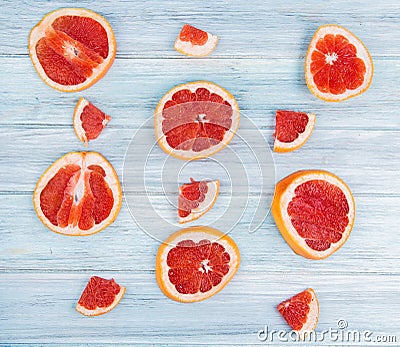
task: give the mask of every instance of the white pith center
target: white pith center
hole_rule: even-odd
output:
[[[196,121],[199,122],[203,122],[205,120],[206,116],[206,114],[200,114],[196,117]]]
[[[75,187],[74,194],[73,193],[75,205],[76,204],[79,204],[84,195],[84,178],[83,180],[84,175],[81,171],[79,179]]]
[[[65,56],[68,57],[72,59],[78,56],[79,54],[79,50],[73,45],[67,42],[65,42],[62,47],[63,47],[64,53]]]
[[[335,53],[337,52],[335,52],[331,53],[325,54],[325,60],[327,64],[333,65],[334,62],[337,61],[338,57],[339,56]]]
[[[212,271],[212,267],[208,265],[209,261],[210,260],[206,259],[200,262],[201,265],[199,269],[199,271],[203,273],[207,273],[211,271]]]

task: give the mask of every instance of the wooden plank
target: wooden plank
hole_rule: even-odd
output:
[[[105,16],[114,28],[117,40],[119,56],[140,57],[183,57],[173,49],[173,43],[183,23],[187,22],[219,35],[221,39],[213,57],[261,57],[274,58],[303,56],[313,33],[319,25],[330,23],[338,23],[347,27],[361,37],[374,56],[400,56],[400,34],[398,25],[399,9],[395,1],[364,2],[340,0],[330,4],[314,1],[302,4],[291,4],[275,2],[268,4],[261,0],[253,1],[250,6],[240,1],[215,1],[208,3],[198,0],[186,3],[176,0],[161,2],[153,0],[145,2],[107,1],[97,3],[87,0],[76,4],[60,1],[26,3],[22,6],[15,6],[15,1],[2,1],[1,21],[4,25],[0,38],[3,43],[2,55],[27,55],[27,37],[30,30],[45,14],[61,7],[75,6],[86,7],[96,11]],[[16,17],[20,20],[9,20]]]
[[[321,307],[321,319],[316,331],[337,327],[337,321],[342,318],[348,322],[348,329],[364,331],[368,329],[376,334],[397,334],[400,323],[399,310],[399,276],[355,274],[322,274],[318,272],[302,275],[293,270],[279,275],[269,273],[268,269],[261,272],[250,273],[240,269],[237,275],[223,291],[209,300],[195,304],[185,304],[173,302],[162,295],[156,284],[153,273],[139,273],[88,272],[80,274],[56,273],[25,273],[1,274],[0,290],[7,299],[0,307],[0,338],[3,343],[64,343],[115,343],[119,341],[143,345],[167,343],[181,345],[204,344],[258,344],[257,332],[267,326],[271,329],[290,331],[274,307],[281,301],[308,286],[315,288]],[[128,288],[126,294],[117,308],[106,315],[94,318],[85,318],[73,310],[89,276],[95,273],[108,278],[113,277]],[[370,317],[373,311],[374,320],[368,321],[364,317]],[[274,345],[285,345],[276,340]]]
[[[398,131],[342,130],[332,131],[321,129],[317,126],[308,143],[300,150],[287,154],[273,153],[277,180],[299,169],[325,169],[335,173],[347,182],[355,194],[400,194],[400,178],[396,169],[400,164],[400,159],[397,154],[400,149],[399,135]],[[32,192],[38,179],[48,166],[62,155],[70,151],[83,150],[94,150],[100,152],[111,161],[121,178],[125,154],[135,130],[127,128],[117,129],[111,127],[107,128],[103,134],[86,148],[79,142],[70,126],[69,128],[39,128],[35,130],[27,128],[4,128],[0,136],[0,143],[3,150],[0,154],[0,159],[6,170],[0,171],[0,191]],[[154,176],[162,169],[161,165],[167,158],[166,154],[156,145],[151,156],[154,167],[148,174],[147,179],[152,182]],[[155,138],[153,130],[148,128],[144,130],[150,141],[146,144],[139,143],[137,149],[138,153],[150,153]],[[236,151],[244,150],[243,142],[236,136],[229,146]],[[261,131],[266,140],[272,145],[272,128]],[[222,160],[224,154],[222,152],[214,158]],[[171,182],[164,182],[172,185],[177,181]],[[243,164],[247,165],[245,157]],[[181,165],[186,164],[182,160]]]
[[[2,58],[2,68],[0,72],[0,79],[8,82],[0,85],[0,95],[3,101],[0,111],[0,126],[27,127],[34,129],[39,126],[70,126],[75,103],[83,95],[113,117],[109,126],[119,128],[138,128],[148,119],[152,117],[158,101],[169,89],[178,84],[196,80],[210,80],[224,87],[236,97],[243,114],[251,119],[258,127],[271,128],[275,127],[274,112],[278,109],[291,109],[317,113],[317,126],[326,129],[398,129],[400,125],[400,118],[390,116],[398,104],[398,95],[394,92],[400,70],[399,60],[379,60],[375,62],[376,73],[371,88],[362,96],[340,103],[328,103],[315,98],[309,91],[305,84],[303,72],[303,59],[215,59],[207,60],[195,59],[179,60],[157,59],[118,59],[105,77],[90,89],[79,93],[64,93],[56,91],[45,85],[36,73],[29,59],[25,58]],[[385,84],[394,86],[394,90],[388,90],[380,87]],[[13,76],[10,80],[10,70]]]
[[[160,243],[138,228],[131,216],[125,202],[117,219],[111,226],[99,233],[89,237],[67,237],[53,233],[43,226],[34,213],[30,195],[0,195],[0,271],[19,271],[19,269],[37,271],[63,271],[67,272],[111,270],[115,272],[126,271],[153,271],[155,255]],[[391,226],[396,224],[400,209],[397,197],[356,196],[357,210],[356,222],[351,236],[345,245],[337,253],[322,261],[308,260],[293,253],[284,241],[275,225],[272,217],[268,216],[260,229],[253,233],[248,233],[249,222],[255,209],[255,200],[251,199],[242,219],[238,218],[236,226],[230,234],[238,244],[242,254],[242,265],[245,273],[254,273],[266,271],[279,275],[289,271],[296,271],[301,274],[324,273],[371,273],[399,274],[399,256],[400,239]],[[214,207],[206,216],[192,224],[196,225],[214,223],[216,215],[221,217],[217,227],[226,232],[225,226],[230,223],[224,214],[225,208],[229,201],[229,197],[221,196]],[[183,226],[159,222],[158,226],[161,230],[145,230],[151,235],[163,235],[163,239]],[[176,210],[167,204],[153,204],[156,213],[175,216]],[[156,214],[139,206],[137,208],[143,218],[155,218]],[[159,196],[161,203],[164,198]]]

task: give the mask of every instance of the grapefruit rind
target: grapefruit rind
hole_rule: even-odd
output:
[[[196,81],[178,85],[169,90],[160,100],[156,108],[154,116],[154,126],[157,140],[160,146],[167,154],[182,160],[196,160],[208,157],[222,150],[230,143],[237,131],[240,121],[240,113],[238,104],[234,96],[225,89],[214,83],[206,81]],[[170,147],[166,140],[166,136],[163,132],[162,127],[163,118],[162,113],[165,103],[172,98],[172,95],[179,90],[184,89],[188,89],[192,92],[195,92],[199,88],[206,88],[212,93],[216,93],[231,104],[233,112],[232,115],[232,124],[230,129],[226,131],[224,138],[219,144],[202,151],[198,152],[192,150],[181,150]]]
[[[310,309],[307,317],[307,321],[304,323],[303,327],[299,330],[295,330],[299,336],[300,340],[305,340],[305,337],[313,331],[314,331],[318,323],[320,309],[319,308],[319,304],[315,291],[311,288],[307,288],[309,289],[304,290],[310,293],[312,298],[310,303],[309,305]]]
[[[78,138],[81,142],[88,143],[88,140],[86,136],[86,133],[82,126],[82,121],[81,123],[80,117],[85,107],[89,105],[89,101],[82,97],[78,100],[78,101],[74,110],[73,119],[73,125],[75,133]]]
[[[294,252],[306,258],[317,260],[326,258],[341,248],[348,238],[352,230],[355,217],[355,202],[349,187],[337,176],[329,172],[321,170],[303,170],[294,173],[281,180],[276,186],[273,200],[271,210],[273,216],[276,224],[283,237]],[[291,222],[290,217],[287,212],[288,205],[295,195],[294,190],[301,184],[310,180],[316,179],[324,180],[339,187],[345,195],[349,206],[349,211],[348,215],[349,222],[345,229],[340,240],[336,243],[332,243],[328,249],[324,251],[316,251],[310,248],[306,243],[303,238],[299,236],[297,231],[293,226]]]
[[[86,144],[89,142],[86,135],[86,131],[83,129],[82,124],[80,117],[85,107],[89,105],[91,103],[86,99],[82,97],[78,100],[78,101],[74,110],[73,119],[73,123],[74,131],[78,139]],[[106,118],[103,122],[104,127],[112,117],[108,116],[107,115],[108,119]]]
[[[41,176],[36,185],[33,196],[33,202],[34,208],[39,218],[46,227],[52,231],[61,234],[69,236],[86,236],[94,234],[104,229],[113,223],[119,213],[122,203],[122,190],[116,171],[106,158],[96,152],[70,152],[61,157],[52,164],[49,167]],[[85,157],[85,166],[98,165],[102,167],[106,173],[105,180],[113,193],[114,200],[114,204],[110,212],[109,216],[100,223],[88,230],[81,230],[78,226],[72,227],[70,226],[63,228],[53,225],[44,214],[40,205],[40,196],[42,191],[46,186],[50,179],[64,166],[70,164],[76,164],[82,166],[83,157]]]
[[[119,303],[123,297],[126,291],[126,287],[120,286],[120,290],[118,294],[115,297],[113,302],[110,306],[106,307],[98,307],[94,310],[90,310],[86,308],[78,303],[76,306],[76,311],[86,316],[98,316],[106,313],[110,311],[116,307]]]
[[[29,53],[34,67],[42,80],[51,87],[57,90],[65,92],[74,92],[83,90],[88,88],[101,79],[107,72],[113,63],[116,55],[116,41],[112,27],[104,17],[90,10],[82,8],[62,8],[46,14],[38,24],[32,28],[29,36],[28,45]],[[46,30],[54,21],[58,17],[67,15],[80,16],[90,18],[100,23],[106,32],[107,34],[109,51],[108,55],[100,65],[93,69],[92,75],[82,83],[75,85],[62,85],[50,79],[45,72],[36,54],[36,45],[39,40],[46,35]]]
[[[218,293],[229,283],[236,273],[240,264],[240,252],[235,242],[228,236],[220,231],[210,227],[202,226],[196,226],[183,229],[176,232],[169,236],[159,247],[156,258],[156,280],[162,292],[169,298],[176,301],[186,303],[202,301]],[[170,283],[168,275],[167,257],[170,250],[175,247],[179,241],[190,239],[196,242],[198,242],[204,239],[209,239],[211,242],[216,241],[221,244],[230,255],[229,271],[223,278],[220,284],[214,287],[209,291],[205,293],[200,292],[193,294],[182,294],[177,291],[174,285]]]
[[[189,41],[182,41],[179,34],[175,42],[174,47],[177,51],[185,55],[195,57],[203,57],[208,55],[212,53],[216,47],[218,41],[218,37],[207,32],[207,37],[208,35],[207,42],[203,45],[197,45],[193,44]]]
[[[299,134],[298,138],[292,142],[286,143],[287,142],[282,142],[275,138],[274,143],[274,151],[277,152],[281,153],[290,152],[295,150],[303,146],[307,141],[311,135],[312,132],[315,126],[316,119],[316,115],[315,114],[307,113],[308,118],[308,122],[306,128],[304,132]]]
[[[179,217],[179,223],[181,224],[195,220],[199,218],[208,212],[215,204],[219,194],[220,182],[219,180],[214,180],[212,181],[208,181],[207,184],[208,190],[206,194],[203,202],[201,202],[197,208],[193,209],[189,215],[185,217]]]
[[[338,102],[343,101],[361,94],[369,88],[372,80],[374,69],[373,61],[367,48],[359,38],[347,29],[341,26],[333,24],[328,24],[319,27],[312,37],[306,56],[304,68],[305,72],[305,77],[306,83],[311,93],[322,100],[330,102]],[[329,93],[325,93],[318,90],[314,83],[310,68],[312,60],[311,59],[312,53],[316,48],[316,44],[320,38],[328,34],[339,34],[347,38],[351,44],[355,46],[357,50],[357,56],[365,62],[366,71],[363,84],[354,90],[348,90],[344,93],[336,95]]]

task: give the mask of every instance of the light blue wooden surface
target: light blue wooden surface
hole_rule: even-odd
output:
[[[0,35],[0,130],[0,344],[116,344],[128,343],[142,345],[258,345],[257,331],[267,325],[272,329],[288,329],[275,307],[281,300],[309,286],[316,290],[321,306],[319,330],[335,328],[339,319],[345,319],[352,330],[372,330],[375,335],[397,335],[396,345],[400,345],[400,236],[398,224],[400,212],[400,119],[399,115],[400,35],[400,7],[398,1],[309,1],[305,2],[173,1],[3,1],[0,5],[1,30]],[[235,95],[244,114],[253,120],[271,145],[274,126],[274,111],[279,108],[313,111],[317,114],[317,125],[309,141],[298,151],[284,155],[274,154],[277,180],[298,169],[315,168],[330,170],[344,179],[352,189],[357,205],[356,223],[350,239],[340,251],[324,261],[310,261],[293,254],[280,235],[270,215],[257,233],[246,233],[246,220],[241,221],[231,234],[241,249],[242,263],[237,276],[220,294],[204,302],[187,305],[174,302],[163,296],[157,287],[154,276],[155,255],[159,244],[136,227],[125,204],[114,224],[100,233],[87,238],[68,238],[49,232],[36,217],[30,200],[34,186],[43,171],[57,158],[68,151],[85,149],[75,136],[71,124],[72,111],[79,96],[86,96],[114,118],[100,138],[89,145],[89,149],[99,151],[109,159],[121,177],[125,152],[133,133],[151,116],[160,97],[175,84],[198,79],[211,80],[223,86]],[[104,15],[114,27],[118,46],[117,59],[107,75],[88,91],[72,94],[64,94],[47,87],[35,73],[27,53],[27,37],[30,29],[45,13],[60,7],[87,7]],[[312,96],[305,85],[303,74],[303,59],[311,36],[318,26],[327,23],[336,23],[347,27],[362,39],[371,52],[375,65],[375,75],[371,88],[362,96],[337,104],[325,103]],[[104,316],[88,320],[74,311],[74,306],[90,274],[113,278],[127,287],[126,296],[115,310]],[[213,55],[204,59],[187,59],[172,49],[173,42],[181,26],[186,21],[218,35],[221,41]],[[326,341],[315,345],[346,344]],[[211,214],[223,207],[217,204]]]

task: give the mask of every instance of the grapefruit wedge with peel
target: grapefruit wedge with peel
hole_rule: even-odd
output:
[[[311,259],[323,259],[337,251],[347,240],[353,227],[355,215],[355,203],[350,189],[340,178],[329,172],[320,170],[303,170],[292,174],[277,183],[272,204],[272,214],[279,230],[286,241],[295,253]]]
[[[280,303],[276,308],[293,330],[297,332],[300,338],[304,340],[304,337],[315,329],[318,322],[319,314],[319,304],[315,292],[311,287],[298,294]]]
[[[178,209],[179,223],[186,223],[198,219],[212,208],[216,201],[219,193],[220,182],[219,180],[203,181],[194,181],[191,177],[191,183],[185,184],[179,188]]]
[[[32,62],[39,75],[46,84],[58,90],[66,92],[72,92],[86,89],[102,78],[114,62],[116,51],[116,40],[111,26],[105,18],[90,10],[79,8],[63,8],[46,14],[42,20],[30,31],[28,47]]]
[[[121,286],[114,281],[114,279],[109,280],[96,276],[92,276],[89,280],[76,306],[76,310],[80,313],[86,316],[96,316],[104,314],[116,307],[126,292],[126,288]]]
[[[315,125],[316,118],[315,114],[300,112],[278,110],[276,113],[276,125],[274,147],[274,152],[288,152],[293,151],[299,148],[307,141],[311,134]]]
[[[369,87],[372,81],[373,73],[373,62],[369,52],[363,43],[355,35],[345,28],[337,25],[330,24],[319,27],[315,33],[311,41],[306,55],[305,64],[305,77],[307,85],[312,94],[323,100],[337,102],[356,96],[366,91]]]
[[[184,24],[182,28],[180,33],[175,42],[174,48],[179,52],[189,56],[194,56],[198,57],[205,56],[209,55],[215,48],[218,41],[218,37],[202,30],[196,28],[188,24]]]
[[[227,91],[214,83],[205,81],[197,81],[176,86],[166,93],[161,99],[155,111],[154,123],[157,140],[161,148],[168,154],[180,159],[187,160],[204,158],[216,153],[228,145],[234,136],[238,128],[240,120],[239,107],[234,97]]]
[[[79,140],[86,143],[97,138],[111,119],[111,117],[107,115],[83,97],[79,99],[79,100],[75,108],[73,118],[73,124],[74,130]]]
[[[157,282],[162,292],[171,299],[181,302],[195,302],[207,299],[222,290],[234,276],[240,264],[240,255],[238,247],[232,239],[218,230],[208,227],[202,226],[198,226],[180,230],[169,237],[164,242],[159,248],[156,258],[156,276]]]
[[[33,202],[36,213],[44,225],[54,232],[71,236],[82,236],[94,234],[109,226],[115,219],[119,212],[122,201],[122,194],[119,179],[112,165],[101,154],[94,152],[70,152],[53,163],[39,179],[33,194]]]

